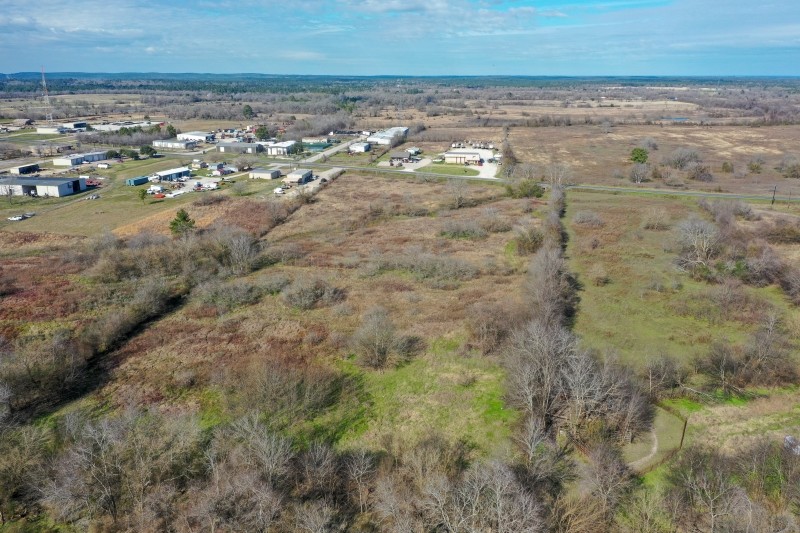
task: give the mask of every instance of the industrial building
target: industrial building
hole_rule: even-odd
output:
[[[0,195],[5,195],[9,193],[16,196],[62,197],[74,194],[87,189],[85,178],[33,178],[12,178],[0,179]]]
[[[405,127],[393,127],[386,130],[377,132],[369,136],[366,140],[369,142],[380,145],[390,145],[397,140],[404,140],[408,133],[409,128]]]
[[[272,169],[256,168],[251,170],[249,178],[254,179],[278,179],[281,175],[281,171],[277,169]]]
[[[106,153],[108,152],[101,151],[97,152],[92,152],[80,154],[72,154],[53,159],[53,164],[56,166],[74,166],[83,163],[93,162],[107,159]]]
[[[192,174],[188,167],[179,167],[177,168],[171,169],[157,172],[151,177],[151,181],[175,181],[180,179],[178,178],[188,177]]]
[[[264,146],[258,143],[233,142],[231,143],[221,143],[217,145],[217,151],[225,153],[242,153],[255,154],[264,151]]]
[[[293,184],[300,185],[308,182],[312,180],[313,176],[312,170],[306,169],[298,169],[289,173],[282,181],[287,184]]]
[[[29,164],[27,165],[23,165],[11,168],[9,171],[12,174],[19,175],[30,174],[35,173],[39,171],[39,164]]]
[[[195,148],[197,144],[197,141],[193,140],[165,139],[167,140],[154,140],[151,145],[155,148],[176,149],[186,150]]]
[[[108,132],[116,132],[123,128],[127,128],[129,129],[138,127],[145,129],[161,124],[148,121],[142,121],[138,122],[128,121],[117,122],[92,125],[93,130]]]
[[[355,153],[365,153],[371,151],[371,144],[367,142],[359,142],[349,145],[349,151]]]
[[[201,142],[210,142],[215,140],[215,135],[214,133],[198,131],[192,131],[194,132],[181,133],[177,134],[177,140],[185,140]]]
[[[478,164],[481,160],[481,154],[477,152],[461,151],[449,151],[444,154],[445,163],[466,164],[464,163],[473,164]]]
[[[295,152],[296,148],[297,142],[293,140],[270,144],[268,144],[265,148],[267,154],[275,156],[282,156],[289,155]]]

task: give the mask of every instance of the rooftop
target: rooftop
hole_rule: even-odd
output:
[[[0,179],[0,185],[11,185],[34,186],[38,185],[47,186],[56,186],[71,183],[82,178],[44,178],[33,177],[29,178],[10,178]]]

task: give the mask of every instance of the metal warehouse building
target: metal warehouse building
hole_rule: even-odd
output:
[[[350,144],[349,151],[355,153],[363,153],[367,152],[371,150],[371,144],[366,142],[360,142],[356,143]]]
[[[21,196],[42,196],[59,197],[71,195],[86,190],[86,182],[85,178],[8,178],[6,179],[0,179],[0,194],[5,195],[10,191],[12,195]]]
[[[251,170],[250,175],[250,179],[276,179],[280,178],[281,174],[281,170],[275,169],[271,170],[262,168],[256,168]]]
[[[197,131],[182,133],[177,134],[177,140],[186,140],[202,142],[209,142],[215,140],[215,134],[213,133]]]
[[[56,166],[73,166],[81,164],[81,163],[98,161],[107,159],[106,152],[102,151],[92,152],[81,154],[73,154],[53,159],[53,164]]]
[[[297,142],[293,140],[271,144],[266,146],[266,151],[268,155],[283,156],[293,153],[296,149]]]
[[[288,184],[298,184],[298,185],[306,183],[312,180],[313,175],[312,170],[306,169],[298,169],[289,173],[282,181]]]
[[[408,135],[409,128],[405,127],[393,127],[386,130],[380,131],[370,136],[366,140],[369,142],[380,145],[391,145],[395,139],[403,139]]]
[[[221,143],[217,145],[218,152],[231,153],[246,153],[253,154],[264,151],[263,145],[256,143],[233,142],[235,143]]]
[[[184,150],[189,149],[196,147],[197,141],[189,140],[168,139],[166,140],[154,140],[151,145],[155,148],[180,149]]]
[[[157,172],[153,175],[162,181],[173,181],[177,180],[182,177],[189,177],[191,174],[189,167],[181,167],[163,171]]]

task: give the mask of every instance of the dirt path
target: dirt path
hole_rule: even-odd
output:
[[[654,427],[651,432],[653,439],[653,443],[650,451],[648,455],[637,460],[633,462],[628,465],[631,469],[635,470],[639,470],[645,466],[651,461],[658,451],[659,442],[657,434]]]

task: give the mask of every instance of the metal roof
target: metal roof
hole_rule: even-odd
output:
[[[0,185],[11,185],[34,186],[40,185],[43,186],[57,186],[76,181],[85,178],[37,178],[10,178],[0,179]]]

